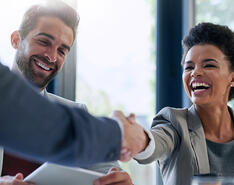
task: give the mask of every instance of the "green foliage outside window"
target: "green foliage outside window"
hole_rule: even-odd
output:
[[[195,8],[196,14],[195,21],[196,23],[203,22],[211,22],[228,26],[234,30],[234,12],[232,7],[234,6],[234,1],[232,0],[196,0],[196,4]]]

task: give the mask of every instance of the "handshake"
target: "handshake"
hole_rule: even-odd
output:
[[[122,124],[124,132],[123,133],[122,146],[120,158],[121,161],[126,162],[130,160],[132,158],[136,156],[136,154],[137,154],[145,150],[149,143],[149,138],[143,127],[140,126],[136,121],[135,115],[134,114],[130,114],[127,118],[121,111],[114,111],[112,115],[112,118]]]

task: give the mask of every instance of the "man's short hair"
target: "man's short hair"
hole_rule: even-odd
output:
[[[76,11],[76,10],[71,7],[65,3],[59,0],[55,0],[53,1],[48,1],[47,3],[43,4],[39,4],[31,6],[25,13],[19,29],[21,38],[24,39],[31,30],[33,30],[37,23],[39,18],[42,16],[50,16],[58,18],[61,20],[68,26],[73,30],[73,37],[75,41],[75,39],[78,25],[79,21],[79,16]]]

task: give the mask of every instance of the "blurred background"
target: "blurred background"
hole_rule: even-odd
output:
[[[136,114],[139,121],[144,127],[149,128],[154,115],[163,106],[173,106],[178,107],[189,106],[189,101],[182,90],[180,60],[182,53],[180,42],[183,37],[192,26],[200,22],[212,22],[227,25],[234,30],[234,11],[230,7],[234,6],[234,0],[174,0],[173,2],[169,0],[67,0],[66,2],[77,8],[81,19],[79,24],[77,40],[68,58],[61,74],[51,83],[51,89],[57,94],[75,101],[85,103],[92,114],[99,116],[109,116],[113,110],[119,109],[128,114],[132,112]],[[23,14],[28,7],[40,1],[32,0],[10,0],[2,2],[0,14],[1,23],[0,40],[0,61],[11,68],[15,51],[10,44],[10,34],[17,29]],[[133,160],[127,163],[121,163],[121,167],[128,172],[132,178],[135,185],[161,185],[160,175],[155,163],[148,165],[140,165]],[[161,91],[165,87],[169,95]],[[168,43],[165,48],[164,43]],[[161,75],[158,71],[163,71]],[[230,102],[231,107],[234,102]]]

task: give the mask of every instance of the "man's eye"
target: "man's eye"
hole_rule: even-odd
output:
[[[65,52],[61,49],[58,49],[59,53],[64,56],[65,56]]]
[[[49,42],[47,41],[42,40],[38,40],[40,44],[45,46],[49,45]]]

